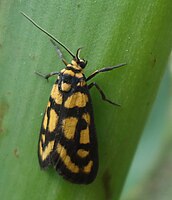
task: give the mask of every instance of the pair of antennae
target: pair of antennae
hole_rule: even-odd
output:
[[[28,16],[23,12],[21,11],[20,13],[26,18],[35,26],[47,35],[61,46],[74,58],[76,58],[76,56],[63,44],[52,35],[45,30],[41,27]],[[78,56],[78,54],[80,50],[81,49],[78,49],[77,54]]]

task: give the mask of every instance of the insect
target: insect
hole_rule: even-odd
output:
[[[106,72],[124,66],[125,62],[116,66],[103,68],[96,71],[86,78],[83,71],[87,63],[87,61],[79,57],[81,48],[78,49],[75,55],[64,45],[53,36],[38,25],[29,17],[25,13],[21,12],[27,19],[39,29],[49,36],[52,43],[55,47],[60,58],[66,67],[59,72],[52,72],[47,75],[37,74],[47,79],[54,75],[57,75],[57,79],[53,86],[49,100],[44,115],[40,131],[40,135],[38,145],[38,155],[40,167],[44,169],[52,165],[56,170],[56,171],[66,179],[74,183],[83,184],[89,184],[95,179],[98,169],[98,148],[94,121],[92,104],[89,90],[94,86],[98,89],[103,100],[113,105],[119,105],[107,99],[100,87],[94,82],[87,85],[87,82],[100,73]],[[72,57],[71,63],[68,63],[63,57],[58,45],[64,48]]]

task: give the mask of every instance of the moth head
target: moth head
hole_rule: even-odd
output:
[[[80,52],[82,48],[79,48],[76,53],[76,55],[74,59],[78,66],[79,65],[83,70],[87,64],[87,61],[83,59],[80,58],[80,56],[79,58]]]

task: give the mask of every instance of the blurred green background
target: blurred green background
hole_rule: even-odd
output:
[[[170,117],[170,96],[170,70],[168,69],[161,85],[160,92],[151,114],[149,115],[160,84],[171,48],[172,38],[172,0],[143,1],[137,0],[111,0],[107,1],[99,0],[75,0],[26,1],[2,0],[0,4],[0,101],[0,132],[0,198],[4,200],[42,199],[47,200],[85,199],[118,200],[123,187],[127,173],[137,146],[139,144],[137,152],[123,192],[122,200],[137,200],[158,199],[150,195],[159,195],[161,200],[168,200],[169,196],[165,199],[167,192],[171,185],[171,168],[168,161],[171,152],[170,125],[167,121]],[[90,61],[84,73],[87,75],[102,67],[114,65],[126,61],[127,66],[112,72],[100,75],[94,79],[102,88],[109,99],[114,100],[122,105],[120,109],[109,105],[101,101],[99,94],[93,89],[91,93],[94,107],[96,127],[98,134],[100,162],[99,172],[95,182],[89,185],[75,185],[64,180],[53,170],[41,171],[38,164],[37,153],[37,145],[42,117],[55,77],[48,82],[33,74],[35,70],[44,73],[62,69],[63,67],[47,37],[34,27],[20,13],[20,9],[26,13],[44,28],[49,31],[74,51],[80,46],[84,46],[81,56]],[[150,116],[141,141],[139,140],[148,115]],[[164,179],[163,172],[169,172]],[[69,60],[70,56],[65,54],[65,58]],[[169,187],[165,186],[167,182]]]
[[[171,56],[166,71],[164,75],[154,104],[152,110],[148,119],[145,127],[143,133],[130,169],[128,175],[120,200],[154,200],[152,199],[161,200],[171,200],[172,198],[172,159],[172,108],[172,54]]]

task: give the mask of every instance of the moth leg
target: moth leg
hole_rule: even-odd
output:
[[[102,69],[97,70],[91,74],[87,79],[86,77],[86,81],[87,81],[91,79],[99,73],[104,72],[111,71],[112,70],[126,65],[126,63],[123,63],[115,66],[102,68]]]
[[[39,72],[35,72],[35,74],[40,75],[38,76],[45,78],[48,82],[48,80],[51,76],[58,75],[60,73],[58,72],[52,72],[46,75],[43,74]]]
[[[107,99],[104,93],[100,87],[98,86],[96,82],[93,82],[88,85],[88,89],[91,89],[94,85],[99,92],[102,98],[102,100],[106,101],[111,104],[116,106],[120,106],[120,105],[111,101]]]
[[[62,53],[57,45],[57,43],[55,43],[55,41],[51,39],[50,40],[55,47],[56,49],[56,51],[58,55],[62,61],[67,67],[68,63],[63,57],[63,54]]]

